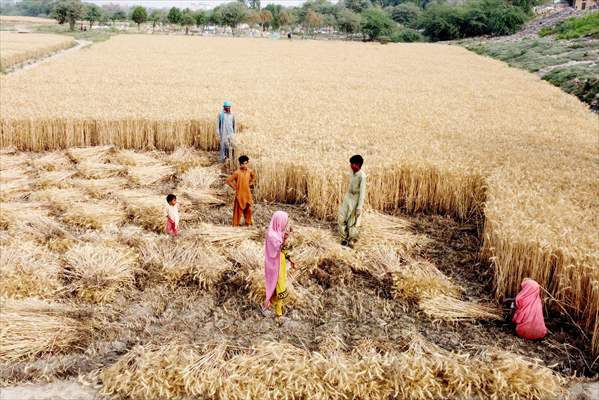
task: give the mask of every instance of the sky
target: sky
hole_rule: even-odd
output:
[[[212,8],[219,4],[229,2],[232,0],[85,0],[85,2],[94,3],[99,5],[114,4],[125,6],[140,5],[149,8],[169,8],[174,6],[179,8],[204,9]],[[306,0],[261,0],[261,5],[264,6],[270,3],[281,4],[287,6],[296,6],[301,4]]]

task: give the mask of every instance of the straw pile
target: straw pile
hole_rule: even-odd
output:
[[[31,163],[32,167],[37,170],[50,171],[55,171],[64,170],[69,168],[71,164],[71,160],[62,152],[47,152],[40,156],[32,157]]]
[[[187,172],[190,169],[198,167],[206,167],[214,164],[214,156],[206,152],[202,152],[190,147],[179,147],[169,155],[166,157],[165,161],[176,166],[178,174]]]
[[[235,246],[231,246],[228,252],[228,256],[235,262],[237,267],[245,271],[255,270],[263,267],[264,263],[263,246],[252,240],[246,240]]]
[[[64,273],[68,283],[68,288],[80,298],[91,303],[104,303],[112,301],[120,290],[133,288],[135,274],[138,270],[138,257],[131,249],[111,244],[94,243],[92,244],[79,244],[67,252],[63,258],[66,265]]]
[[[77,147],[69,146],[67,152],[68,157],[74,162],[77,163],[87,162],[102,163],[108,161],[109,156],[115,153],[115,148],[111,145],[107,145],[105,146],[81,147]]]
[[[187,397],[221,399],[242,399],[247,398],[276,399],[280,398],[343,399],[351,398],[374,399],[398,398],[420,400],[447,398],[474,398],[555,399],[560,393],[560,379],[551,371],[535,362],[510,353],[487,350],[479,356],[471,358],[466,355],[448,352],[417,336],[403,353],[381,353],[372,348],[358,348],[349,353],[332,349],[324,353],[310,352],[285,343],[263,342],[250,349],[242,348],[224,343],[199,347],[171,344],[160,347],[153,345],[136,347],[112,366],[102,371],[103,394],[139,399],[151,397],[176,398]]]
[[[221,247],[228,246],[235,246],[246,240],[255,239],[259,238],[259,233],[257,229],[252,227],[243,227],[243,228],[228,226],[222,226],[205,223],[203,223],[195,227],[187,230],[186,237],[194,238],[208,244]]]
[[[35,183],[36,187],[41,188],[45,188],[53,186],[61,187],[64,186],[66,181],[76,173],[76,171],[62,170],[55,171],[51,171],[43,172],[39,174]]]
[[[47,202],[54,213],[60,214],[67,210],[73,202],[80,201],[84,201],[88,198],[83,191],[73,188],[48,188],[31,193],[30,198],[32,200],[42,202]]]
[[[110,201],[95,201],[91,202],[75,202],[71,203],[62,215],[62,220],[69,225],[85,229],[101,229],[111,225],[119,225],[124,222],[126,215],[121,206]]]
[[[502,320],[502,310],[498,306],[489,304],[481,304],[459,300],[451,296],[440,295],[422,298],[419,302],[419,308],[428,316],[434,320],[440,320],[453,322],[467,320]]]
[[[186,171],[181,177],[181,182],[176,192],[182,192],[195,205],[211,205],[213,206],[226,204],[220,192],[211,187],[219,180],[220,172],[217,167],[196,167]]]
[[[114,192],[123,189],[128,183],[127,179],[122,177],[111,177],[113,178],[97,179],[69,179],[68,184],[76,188],[82,189],[95,198],[101,198],[107,196],[110,192]]]
[[[158,163],[157,159],[151,156],[144,153],[138,152],[131,150],[124,149],[119,151],[114,157],[117,162],[118,163],[130,166],[141,166],[154,165]]]
[[[460,296],[462,289],[450,280],[432,264],[426,261],[414,261],[406,265],[397,264],[392,273],[394,297],[411,301],[420,301],[424,299],[443,295],[448,296]]]
[[[162,238],[154,241],[146,241],[140,250],[145,264],[157,266],[166,280],[174,284],[181,285],[192,284],[208,290],[212,290],[222,278],[225,272],[231,268],[227,260],[213,250],[199,245],[195,242],[182,240],[174,241],[169,238]]]
[[[48,303],[32,299],[18,301],[4,301],[0,309],[0,361],[4,363],[11,363],[22,360],[28,360],[44,355],[70,352],[84,345],[89,338],[89,330],[71,315],[73,311],[68,305]]]
[[[0,170],[0,200],[5,201],[13,200],[28,194],[31,190],[31,181],[28,175],[29,171],[23,168],[13,168],[9,169],[4,169]]]
[[[165,199],[151,191],[133,190],[122,190],[115,192],[115,196],[125,203],[126,212],[133,222],[148,230],[160,233],[164,231],[164,227],[166,222],[166,218],[164,214]]]
[[[80,173],[84,177],[90,179],[98,179],[107,178],[126,175],[127,171],[127,167],[119,164],[103,163],[96,162],[90,161],[85,161],[78,164],[76,168]]]
[[[318,267],[323,261],[327,260],[341,266],[350,267],[357,269],[361,269],[361,264],[354,252],[345,247],[340,245],[339,240],[329,231],[324,229],[300,226],[294,225],[292,234],[290,236],[290,254],[292,259],[296,262],[298,267],[303,269],[306,268],[311,271]]]
[[[0,254],[0,293],[1,297],[21,298],[30,296],[44,298],[50,298],[56,295],[61,287],[59,279],[60,267],[58,257],[33,242],[20,240],[2,244]]]

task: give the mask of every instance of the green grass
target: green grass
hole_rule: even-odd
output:
[[[549,35],[555,35],[556,39],[573,39],[587,37],[599,38],[599,12],[592,12],[583,16],[570,18],[560,22],[552,28],[546,27],[542,28],[539,32],[539,35],[543,37]]]
[[[599,64],[594,64],[590,66],[585,66],[579,65],[554,69],[545,75],[543,79],[559,87],[563,90],[576,96],[581,100],[591,105],[592,109],[599,110]]]
[[[94,30],[80,31],[77,26],[74,31],[69,31],[68,23],[63,25],[44,25],[36,26],[35,29],[37,32],[44,33],[52,33],[65,35],[70,36],[78,40],[85,40],[93,42],[100,42],[108,40],[112,36],[120,32],[113,30]]]

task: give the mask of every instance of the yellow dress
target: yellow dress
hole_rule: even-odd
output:
[[[280,256],[280,267],[275,291],[276,295],[273,304],[276,316],[282,316],[284,303],[288,295],[286,284],[287,272],[286,266],[287,266],[287,249],[282,249]]]

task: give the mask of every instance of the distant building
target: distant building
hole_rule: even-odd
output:
[[[571,6],[578,10],[584,10],[595,7],[599,6],[599,0],[571,0],[570,2]]]

